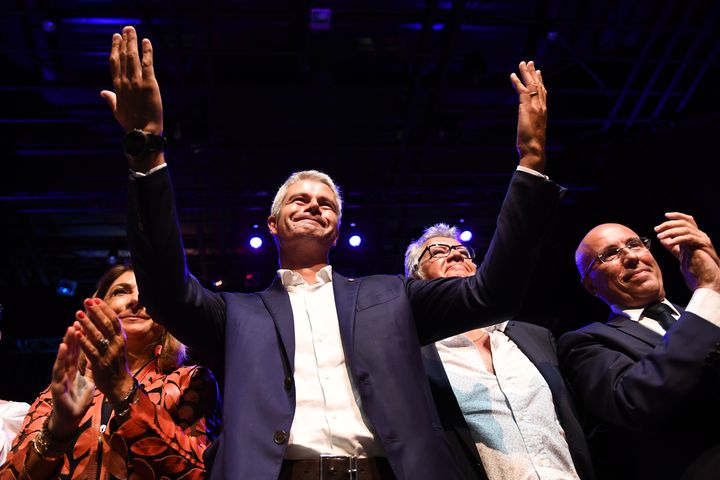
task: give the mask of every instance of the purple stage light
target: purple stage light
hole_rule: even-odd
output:
[[[460,235],[460,240],[464,242],[469,242],[473,237],[473,233],[469,230],[464,230]]]
[[[55,22],[49,19],[45,19],[47,20],[43,20],[41,24],[43,29],[46,33],[54,33],[56,30],[56,26]]]
[[[138,25],[142,24],[142,20],[138,18],[103,17],[66,17],[61,20],[62,23],[80,25]]]
[[[331,22],[331,9],[319,8],[314,8],[310,10],[310,24],[311,30],[329,30]]]
[[[263,242],[262,238],[257,236],[253,236],[249,241],[250,246],[254,249],[258,249],[262,246]]]
[[[352,235],[348,240],[348,242],[351,246],[355,248],[361,245],[362,241],[362,238],[358,235]]]

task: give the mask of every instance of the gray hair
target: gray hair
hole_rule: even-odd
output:
[[[282,204],[288,189],[291,185],[301,180],[314,180],[326,184],[333,192],[336,198],[338,209],[337,213],[339,222],[342,215],[342,199],[340,190],[329,175],[317,170],[307,170],[292,173],[280,187],[277,192],[272,203],[271,210],[271,215],[277,219],[279,215]]]
[[[424,244],[429,240],[433,238],[442,237],[452,238],[460,242],[460,233],[457,227],[442,223],[437,223],[425,229],[421,237],[410,243],[405,252],[405,274],[407,278],[422,279],[423,277],[422,273],[419,269],[419,258],[422,253]]]

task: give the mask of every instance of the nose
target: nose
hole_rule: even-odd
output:
[[[465,258],[464,258],[458,250],[459,249],[451,249],[449,253],[447,258],[446,261],[450,261],[463,262]]]
[[[316,198],[313,197],[308,203],[307,206],[307,210],[311,212],[316,213],[320,212],[320,206]]]
[[[633,266],[639,263],[639,254],[640,252],[632,250],[626,247],[622,247],[618,254],[620,255],[621,261],[624,266]]]
[[[128,301],[127,308],[133,312],[135,313],[145,309],[144,305],[141,304],[139,300],[139,295],[136,293],[132,294],[134,295],[129,296]]]

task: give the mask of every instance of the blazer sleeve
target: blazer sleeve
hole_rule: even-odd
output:
[[[558,348],[562,369],[583,409],[600,421],[621,429],[640,430],[659,425],[664,416],[678,409],[693,409],[693,399],[707,391],[703,387],[708,378],[706,369],[710,366],[709,359],[720,351],[720,329],[704,319],[686,311],[661,343],[654,347],[614,327],[596,323],[577,331],[567,333],[560,338]]]
[[[187,269],[184,247],[182,241],[173,189],[168,167],[140,179],[130,176],[127,231],[132,260],[139,287],[141,301],[156,321],[166,326],[170,332],[185,344],[209,356],[216,355],[209,359],[212,366],[222,365],[220,358],[224,349],[225,305],[221,296],[202,287]]]
[[[513,176],[496,223],[496,228],[486,255],[475,276],[462,278],[444,278],[432,280],[408,280],[407,289],[415,318],[421,343],[426,344],[471,329],[503,321],[519,312],[537,262],[543,237],[552,229],[559,204],[565,190],[552,182],[540,177],[517,170]]]

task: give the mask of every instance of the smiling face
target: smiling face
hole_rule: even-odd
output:
[[[609,305],[616,305],[622,308],[638,308],[665,299],[662,275],[659,266],[648,248],[641,248],[637,250],[622,249],[614,260],[603,263],[596,261],[584,279],[583,284],[590,293],[605,301]],[[639,238],[636,232],[620,224],[604,224],[596,227],[587,234],[578,248],[576,255],[578,269],[583,273],[599,253],[611,248],[624,246],[629,240]]]
[[[146,311],[144,306],[140,304],[138,297],[139,293],[135,276],[133,271],[125,271],[113,281],[103,299],[119,317],[122,327],[130,341],[144,340],[144,345],[150,345],[156,343],[163,331],[163,327],[153,321]]]
[[[429,252],[425,252],[419,260],[419,271],[421,278],[428,279],[451,277],[464,277],[474,275],[476,271],[476,266],[472,260],[464,257],[459,253],[457,249],[452,249],[447,257],[441,258],[436,257],[431,258]],[[451,237],[434,237],[427,240],[422,247],[424,249],[429,245],[438,243],[449,245],[462,245],[462,243]]]
[[[331,188],[323,182],[310,179],[302,179],[290,185],[283,199],[277,216],[271,215],[268,219],[268,226],[270,231],[275,237],[281,249],[297,241],[311,239],[327,250],[336,242],[338,235],[338,214],[339,208],[337,199]]]

